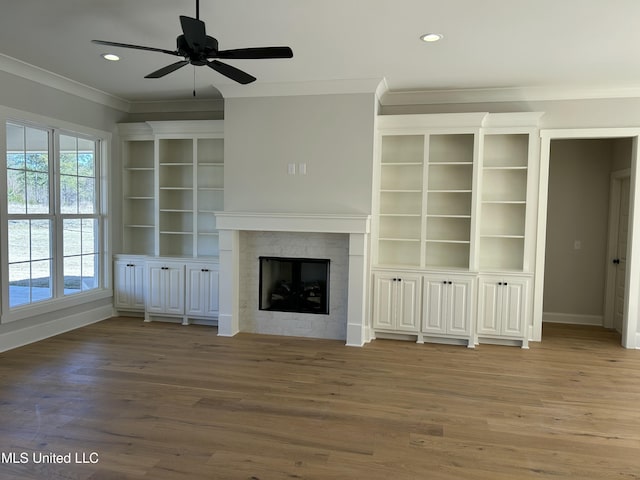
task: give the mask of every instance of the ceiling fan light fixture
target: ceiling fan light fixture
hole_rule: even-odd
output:
[[[120,59],[121,58],[117,55],[112,53],[104,53],[100,56],[106,60],[111,61],[119,61]]]
[[[420,38],[423,42],[430,43],[436,42],[442,39],[444,35],[437,33],[426,33],[422,35],[421,34]]]

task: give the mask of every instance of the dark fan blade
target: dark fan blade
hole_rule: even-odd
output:
[[[196,52],[204,50],[206,43],[206,37],[205,24],[200,20],[185,16],[180,16],[180,20],[185,39],[190,48]]]
[[[145,78],[160,78],[186,65],[190,63],[188,62],[190,61],[184,60],[169,65],[162,68],[145,76]]]
[[[252,82],[256,80],[256,78],[250,75],[245,72],[227,64],[215,60],[207,63],[207,65],[211,68],[225,76],[241,84],[247,84]]]
[[[181,56],[177,51],[172,51],[168,50],[136,45],[126,44],[114,42],[98,40],[92,40],[92,43],[103,45],[134,49],[164,53],[172,55]]]
[[[268,47],[246,48],[227,50],[219,51],[217,54],[217,58],[231,59],[246,59],[281,58],[293,58],[293,53],[290,47],[279,46],[277,47]]]

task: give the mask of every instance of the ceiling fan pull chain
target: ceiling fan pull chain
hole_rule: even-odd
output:
[[[196,70],[194,65],[193,68],[193,97],[196,97]]]

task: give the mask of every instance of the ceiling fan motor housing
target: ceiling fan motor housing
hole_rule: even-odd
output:
[[[185,35],[180,35],[176,38],[177,50],[185,59],[188,59],[191,64],[199,66],[206,65],[209,58],[213,58],[217,57],[218,47],[218,40],[209,36],[206,37],[206,44],[204,49],[192,50],[188,44]]]

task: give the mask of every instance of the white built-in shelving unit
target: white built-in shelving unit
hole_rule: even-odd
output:
[[[222,121],[177,121],[119,124],[119,132],[122,142],[122,166],[123,204],[122,251],[116,258],[116,266],[140,265],[142,257],[146,259],[145,313],[148,320],[153,315],[181,316],[185,324],[190,314],[205,310],[188,308],[190,302],[200,301],[188,289],[190,281],[185,280],[185,272],[196,263],[198,271],[209,276],[218,270],[219,241],[214,212],[224,210],[224,142]],[[176,305],[164,306],[150,300],[161,297],[168,287],[155,279],[164,279],[168,272],[176,272],[171,278],[170,290],[172,295],[179,295],[178,309],[186,313],[176,315]],[[205,282],[216,292],[201,293],[217,299],[217,280]],[[118,285],[116,281],[115,290],[140,289],[139,286]],[[211,309],[207,309],[206,318],[210,317]],[[123,273],[122,278],[134,277]],[[116,307],[124,306],[122,301]],[[209,300],[208,304],[218,304]]]
[[[435,339],[443,341],[465,340],[471,347],[481,341],[519,340],[526,347],[528,338],[529,302],[533,260],[534,212],[533,206],[537,163],[533,162],[538,152],[537,123],[540,113],[508,114],[469,113],[464,114],[378,116],[378,163],[374,179],[373,306],[373,328],[376,334],[407,333],[407,328],[393,329],[390,325],[416,325],[414,332],[418,341]],[[423,296],[390,295],[389,278],[397,283],[408,277],[415,283],[415,274],[422,275]],[[505,312],[491,318],[490,323],[503,318],[510,328],[478,327],[474,314],[479,313],[478,323],[486,320],[477,307],[478,301],[485,308],[506,302]],[[478,297],[478,282],[487,285],[497,277],[496,286],[519,285],[500,297],[500,301]],[[405,311],[415,315],[416,305],[421,305],[422,323],[418,325],[413,318],[405,320],[397,317]],[[508,317],[508,311],[520,311],[517,321]],[[484,287],[479,295],[503,291]],[[376,297],[380,292],[386,297],[383,303]],[[389,311],[394,312],[394,322],[389,321]],[[383,305],[388,313],[380,311]]]

